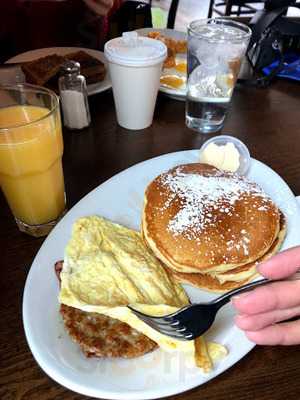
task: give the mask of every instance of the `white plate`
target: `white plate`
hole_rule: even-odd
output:
[[[97,50],[75,47],[53,47],[49,48],[43,48],[25,52],[7,60],[6,63],[16,63],[30,61],[52,54],[64,55],[70,53],[81,50],[89,54],[105,64],[106,70],[106,74],[104,80],[96,83],[91,84],[87,86],[88,95],[91,95],[105,91],[111,88],[112,86],[106,59],[103,52]]]
[[[26,336],[33,355],[43,370],[52,378],[67,388],[91,397],[113,399],[153,399],[177,394],[202,384],[220,374],[238,361],[254,347],[233,324],[233,311],[230,305],[223,308],[207,337],[226,346],[230,354],[209,374],[203,375],[199,369],[189,367],[182,355],[165,353],[159,350],[133,360],[87,359],[69,337],[65,331],[59,313],[59,306],[57,298],[59,290],[56,276],[54,272],[54,263],[63,258],[64,248],[69,238],[72,224],[78,217],[94,214],[100,215],[132,228],[139,229],[144,190],[149,182],[159,174],[178,164],[198,161],[199,152],[195,150],[167,154],[138,164],[118,174],[101,185],[85,197],[69,211],[44,242],[31,267],[25,286],[23,301],[23,318]],[[248,176],[253,180],[260,184],[279,206],[287,217],[288,230],[283,249],[300,244],[300,216],[299,207],[293,194],[284,181],[272,170],[260,162],[253,160]],[[185,285],[185,287],[192,301],[204,301],[212,299],[214,295]]]
[[[163,36],[172,38],[176,40],[187,40],[187,34],[184,32],[177,31],[172,29],[165,29],[145,28],[141,28],[143,29],[138,29],[137,32],[141,35],[147,35],[150,31],[160,32]],[[180,100],[184,101],[186,97],[186,88],[182,89],[174,89],[166,87],[161,85],[159,91],[177,100]],[[186,59],[186,55],[180,53],[177,57]]]

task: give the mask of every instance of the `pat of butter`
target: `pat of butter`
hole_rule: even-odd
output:
[[[219,146],[213,143],[208,144],[201,154],[200,158],[200,162],[205,163],[226,171],[235,172],[237,171],[240,165],[240,156],[239,152],[233,143],[228,142],[226,145],[221,145]]]

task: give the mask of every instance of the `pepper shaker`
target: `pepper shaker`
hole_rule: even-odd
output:
[[[59,79],[59,89],[62,107],[64,125],[70,129],[81,129],[90,125],[90,116],[85,77],[80,74],[80,63],[71,60],[64,63],[61,68],[62,75]]]

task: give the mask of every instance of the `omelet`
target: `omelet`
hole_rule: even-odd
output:
[[[140,233],[109,221],[99,216],[91,216],[78,219],[73,225],[71,237],[65,249],[64,263],[61,275],[61,288],[59,296],[60,303],[88,312],[94,312],[106,315],[124,322],[153,340],[165,351],[181,351],[196,364],[208,372],[211,368],[213,359],[225,354],[226,350],[223,346],[216,344],[207,345],[203,337],[193,341],[180,341],[159,333],[146,324],[133,314],[127,306],[127,304],[147,314],[159,316],[169,314],[188,304],[189,300],[182,286],[175,281],[144,243]]]

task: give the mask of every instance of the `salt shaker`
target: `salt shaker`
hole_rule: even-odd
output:
[[[80,63],[71,60],[64,63],[61,69],[62,75],[59,79],[59,89],[62,107],[64,125],[71,129],[81,129],[90,125],[90,116],[85,77],[80,74]]]

